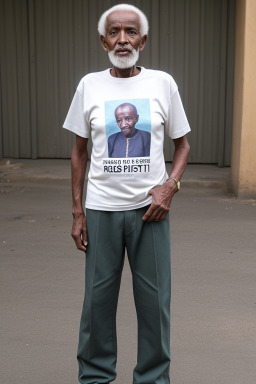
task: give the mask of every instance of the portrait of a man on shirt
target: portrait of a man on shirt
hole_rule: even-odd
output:
[[[115,118],[120,131],[109,136],[108,141],[108,153],[110,158],[142,157],[150,157],[150,151],[151,135],[148,131],[140,130],[135,127],[139,119],[137,109],[134,104],[128,103],[124,103],[115,108]]]

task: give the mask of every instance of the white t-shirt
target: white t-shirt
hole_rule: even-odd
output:
[[[172,140],[183,136],[188,133],[190,129],[182,104],[176,83],[170,75],[162,71],[150,70],[141,67],[141,72],[136,76],[128,78],[118,78],[111,76],[109,69],[99,72],[86,75],[80,82],[78,86],[65,121],[63,127],[82,137],[87,138],[91,137],[93,142],[85,206],[90,209],[112,211],[120,211],[140,208],[150,204],[153,198],[147,193],[153,186],[163,184],[167,177],[163,152],[164,136],[164,130]],[[115,121],[115,109],[126,102],[136,107],[139,118],[135,126],[135,134],[128,141]],[[112,157],[111,153],[116,153],[118,157]]]

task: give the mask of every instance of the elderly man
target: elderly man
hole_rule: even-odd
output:
[[[121,131],[113,134],[108,138],[108,151],[109,157],[117,158],[124,157],[146,157],[150,156],[150,146],[151,136],[149,132],[145,130],[138,130],[135,126],[139,119],[136,107],[130,103],[123,103],[117,107],[115,111],[115,115],[116,121]]]
[[[72,236],[78,249],[87,253],[86,259],[85,296],[81,319],[78,350],[79,380],[81,384],[108,383],[116,378],[116,311],[125,250],[126,248],[133,278],[133,288],[138,321],[138,347],[137,364],[134,370],[133,384],[146,384],[169,383],[170,347],[170,243],[169,214],[171,202],[174,195],[180,188],[180,180],[188,160],[189,146],[185,135],[190,131],[176,84],[170,75],[160,71],[149,70],[136,65],[140,51],[144,49],[147,40],[148,26],[146,17],[138,8],[122,4],[111,8],[101,16],[98,27],[102,45],[108,54],[113,67],[104,71],[86,75],[79,84],[63,127],[68,129],[76,134],[76,143],[72,151],[71,161],[72,171],[73,219]],[[135,102],[134,95],[138,102],[145,106],[145,110],[151,125],[151,140],[150,157],[139,157],[124,159],[109,159],[106,155],[107,137],[106,124],[109,106]],[[173,141],[175,148],[170,176],[166,174],[163,150],[164,130]],[[87,160],[87,142],[90,135],[93,143],[85,206],[86,218],[82,204],[83,187]]]

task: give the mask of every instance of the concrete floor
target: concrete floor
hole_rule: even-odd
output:
[[[254,384],[256,376],[256,223],[256,201],[236,199],[220,189],[208,188],[195,188],[185,185],[173,202],[171,214],[172,248],[172,301],[171,342],[172,357],[171,374],[172,384]],[[0,287],[1,307],[0,330],[1,335],[0,358],[1,363],[0,384],[66,384],[77,383],[77,372],[76,353],[80,315],[83,297],[84,277],[84,255],[76,250],[70,235],[71,221],[71,198],[69,182],[52,181],[31,183],[27,181],[11,182],[3,179],[0,185],[1,192],[0,199],[1,208],[0,231]],[[118,349],[117,384],[132,383],[132,371],[136,361],[136,320],[129,267],[126,262],[124,270],[118,310]]]

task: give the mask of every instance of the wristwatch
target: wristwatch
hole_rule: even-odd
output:
[[[173,177],[169,177],[166,181],[170,179],[171,179],[176,183],[177,187],[177,191],[181,190],[180,189],[180,181]]]

